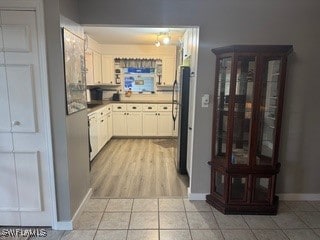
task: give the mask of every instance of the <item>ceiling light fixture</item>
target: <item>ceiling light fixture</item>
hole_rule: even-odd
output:
[[[169,44],[171,39],[170,34],[170,32],[164,33],[165,35],[165,37],[163,39],[163,43],[167,45],[168,44]]]
[[[154,44],[155,44],[156,47],[160,47],[161,43],[160,45],[159,36],[161,34],[157,34],[157,38]]]
[[[169,44],[171,40],[170,31],[166,32],[161,32],[156,34],[157,37],[155,42],[154,43],[155,46],[158,47],[162,44],[160,42],[159,39],[161,36],[162,41],[163,44],[167,45]]]

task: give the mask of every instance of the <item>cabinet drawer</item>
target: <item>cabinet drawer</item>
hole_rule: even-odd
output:
[[[127,111],[141,111],[142,109],[142,105],[138,104],[127,104]]]
[[[157,111],[157,104],[144,104],[143,106],[143,110],[144,112],[148,112]]]
[[[107,115],[108,111],[106,106],[102,108],[101,108],[98,114],[99,118],[101,116],[103,116]]]
[[[126,108],[126,104],[113,104],[112,109],[114,109],[112,110],[116,112],[119,111],[126,111],[127,109]]]
[[[172,105],[170,104],[158,104],[158,111],[170,111],[171,113],[172,109]]]

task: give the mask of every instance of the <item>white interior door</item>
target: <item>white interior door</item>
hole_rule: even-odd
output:
[[[49,175],[49,162],[46,143],[46,131],[42,97],[42,92],[40,74],[39,57],[35,11],[0,11],[1,26],[0,31],[0,107],[1,111],[0,118],[0,225],[43,226],[52,226]]]

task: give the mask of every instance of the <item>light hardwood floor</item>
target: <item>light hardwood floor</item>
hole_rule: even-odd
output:
[[[91,175],[91,186],[93,189],[93,197],[99,198],[106,197],[118,198],[123,197],[127,198],[148,197],[183,196],[187,196],[187,188],[189,180],[188,176],[179,175],[176,170],[174,162],[175,142],[173,139],[112,139],[101,151],[96,157],[92,164]]]

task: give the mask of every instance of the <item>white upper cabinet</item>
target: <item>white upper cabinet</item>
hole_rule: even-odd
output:
[[[102,57],[102,82],[105,84],[115,84],[114,79],[114,60],[112,56],[104,55]]]
[[[192,52],[192,29],[187,29],[185,33],[184,32],[183,41],[183,60],[187,59],[186,58],[190,57],[190,56]]]
[[[85,53],[85,57],[86,73],[86,84],[88,85],[92,85],[94,84],[94,80],[93,65],[93,54],[92,50],[88,49]]]
[[[93,51],[93,71],[94,83],[97,84],[101,84],[102,82],[102,69],[101,58],[101,54]]]
[[[162,85],[173,85],[175,79],[176,71],[176,59],[173,57],[166,57],[162,58],[162,79],[161,81]]]

